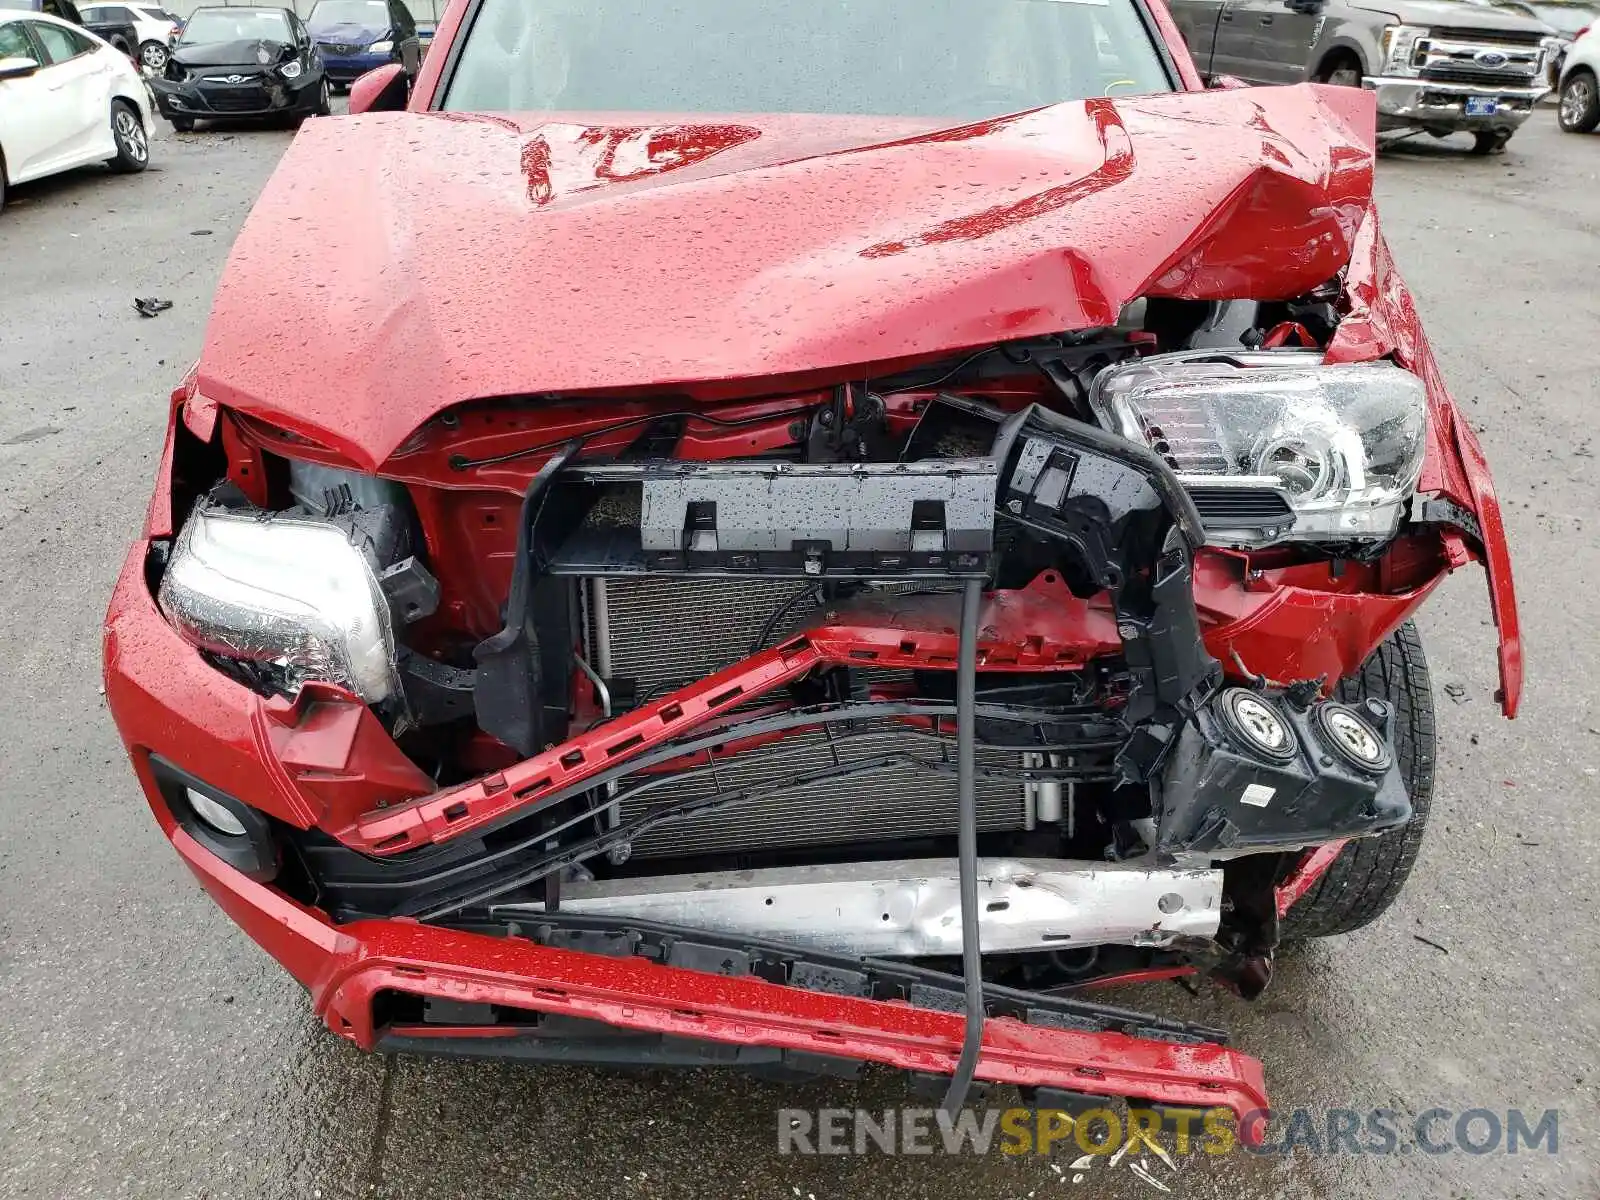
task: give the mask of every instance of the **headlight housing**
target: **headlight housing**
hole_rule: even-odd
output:
[[[300,77],[303,72],[302,64],[297,61],[292,61],[280,67],[279,69],[284,78],[292,80]]]
[[[373,566],[340,526],[313,518],[275,515],[253,509],[233,510],[202,502],[179,532],[159,590],[158,603],[170,622],[193,645],[223,657],[272,666],[281,670],[285,689],[293,694],[308,680],[324,680],[345,686],[371,704],[398,694],[395,648],[390,612]]]
[[[385,54],[393,52],[394,42],[390,39],[385,39],[370,44],[368,48],[368,53],[381,54]]]
[[[1209,541],[1247,547],[1286,541],[1344,542],[1392,537],[1419,476],[1426,447],[1426,389],[1414,374],[1388,363],[1325,365],[1319,352],[1280,351],[1231,354],[1201,351],[1148,357],[1109,368],[1097,377],[1089,399],[1102,425],[1154,450],[1174,469],[1205,517]]]
[[[1420,70],[1414,59],[1418,43],[1429,36],[1429,28],[1402,24],[1385,26],[1381,37],[1382,75],[1415,75]]]

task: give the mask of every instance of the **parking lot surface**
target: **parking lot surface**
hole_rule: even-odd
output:
[[[776,1109],[824,1106],[882,1108],[905,1102],[903,1083],[889,1074],[795,1088],[703,1073],[663,1076],[361,1056],[309,1018],[303,994],[203,896],[158,833],[124,759],[99,689],[99,624],[111,583],[142,517],[161,443],[168,393],[199,352],[211,294],[234,234],[291,135],[242,129],[156,136],[149,172],[128,178],[89,169],[16,189],[0,223],[0,1084],[0,1197],[608,1197],[763,1198],[1120,1196],[1573,1198],[1600,1197],[1600,964],[1591,922],[1600,885],[1600,437],[1600,137],[1562,136],[1545,110],[1495,159],[1468,158],[1456,144],[1408,143],[1379,162],[1381,216],[1457,398],[1483,438],[1508,512],[1531,681],[1519,720],[1504,722],[1494,708],[1494,640],[1481,572],[1463,571],[1427,607],[1422,623],[1440,708],[1440,778],[1430,833],[1403,902],[1359,934],[1283,954],[1272,990],[1255,1005],[1155,984],[1114,999],[1232,1028],[1235,1042],[1263,1059],[1276,1106],[1560,1112],[1558,1152],[1194,1157],[1134,1174],[1131,1158],[1070,1170],[1072,1151],[1045,1158],[779,1157]],[[132,310],[135,295],[172,299],[172,309],[149,321]]]

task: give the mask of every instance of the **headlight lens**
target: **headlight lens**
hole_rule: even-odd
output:
[[[1198,501],[1208,494],[1277,493],[1293,523],[1247,522],[1228,528],[1227,504],[1209,507],[1224,514],[1214,523],[1205,504],[1208,533],[1223,544],[1256,545],[1285,540],[1343,541],[1392,537],[1419,474],[1425,450],[1426,390],[1417,376],[1389,363],[1323,365],[1319,352],[1265,352],[1228,355],[1205,351],[1152,357],[1109,368],[1096,379],[1090,401],[1103,425],[1149,447],[1166,460]]]
[[[292,61],[280,67],[280,73],[287,79],[295,79],[300,77],[303,72],[302,64],[297,61]]]
[[[1412,61],[1418,42],[1430,35],[1426,27],[1399,24],[1385,26],[1382,36],[1383,74],[1416,74],[1418,69]]]
[[[179,534],[159,590],[159,604],[169,620],[190,642],[217,655],[280,667],[291,694],[309,679],[323,680],[343,685],[373,704],[397,692],[394,643],[389,610],[372,566],[338,526],[308,518],[277,516],[256,510],[233,510],[202,504],[188,519]]]
[[[385,39],[372,43],[368,48],[369,53],[380,54],[384,54],[392,52],[394,44],[392,40]]]

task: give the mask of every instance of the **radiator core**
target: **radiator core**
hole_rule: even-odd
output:
[[[958,819],[954,771],[934,772],[898,765],[805,791],[767,798],[653,829],[633,845],[636,856],[671,857],[955,834]],[[641,700],[659,696],[747,657],[763,628],[784,605],[806,591],[806,585],[793,579],[684,579],[656,577],[605,580],[607,628],[599,628],[591,595],[590,639],[608,642],[611,677],[634,680]],[[715,777],[686,778],[654,789],[623,809],[623,820],[633,819],[648,806],[789,779],[801,773],[897,753],[954,763],[954,740],[878,722],[868,730],[806,730],[719,765]],[[977,781],[978,828],[984,832],[1023,829],[1026,818],[1023,783],[1015,779],[984,779]],[[807,596],[775,623],[767,645],[816,619],[815,603]],[[979,748],[977,766],[1019,768],[1019,753]]]

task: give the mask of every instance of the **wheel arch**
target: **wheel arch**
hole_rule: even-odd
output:
[[[1334,36],[1322,50],[1308,76],[1309,81],[1323,81],[1335,66],[1347,60],[1352,61],[1364,79],[1370,72],[1366,62],[1364,49],[1355,41],[1343,36]]]
[[[1581,73],[1586,73],[1600,82],[1600,69],[1587,61],[1581,60],[1575,63],[1569,61],[1565,66],[1557,84],[1557,91],[1564,87],[1570,79]]]

